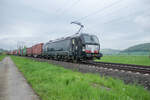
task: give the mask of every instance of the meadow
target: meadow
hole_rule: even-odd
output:
[[[40,62],[33,60],[25,58],[13,56],[11,56],[12,59],[15,63],[18,68],[23,74],[24,76],[37,94],[39,95],[42,100],[150,100],[150,92],[146,90],[141,86],[135,85],[124,84],[123,81],[111,78],[112,77],[103,77],[98,74],[82,73],[63,68],[63,67],[50,64],[47,62]]]
[[[0,54],[0,61],[2,61],[6,55],[2,54]]]
[[[105,55],[100,59],[102,60],[97,60],[95,61],[107,62],[118,63],[127,64],[142,65],[150,66],[150,60],[149,56],[135,56],[121,55],[115,55],[111,56],[109,55]]]

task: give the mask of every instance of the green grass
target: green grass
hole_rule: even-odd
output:
[[[0,55],[0,61],[2,61],[5,57],[7,55],[1,54]]]
[[[30,59],[11,56],[13,57],[11,57],[19,69],[24,75],[27,80],[31,85],[36,92],[42,99],[43,100],[150,100],[150,92],[144,89],[143,87],[134,85],[126,85],[120,80],[115,79],[108,77],[101,77],[97,74],[93,74],[87,73],[85,74],[78,72],[66,69],[62,67],[50,64],[46,62],[38,62]]]
[[[127,55],[119,56],[121,55],[117,56],[118,55],[114,56],[116,55],[112,56],[104,56],[100,59],[102,60],[95,60],[98,61],[106,62],[119,63],[128,64],[143,65],[150,66],[150,58],[147,56],[125,56]]]

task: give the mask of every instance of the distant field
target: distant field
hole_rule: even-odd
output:
[[[134,85],[126,85],[120,80],[115,79],[108,77],[101,77],[97,74],[89,74],[91,73],[84,74],[79,72],[66,69],[62,67],[50,64],[46,62],[38,62],[30,59],[13,56],[11,57],[21,72],[23,73],[27,80],[31,85],[38,95],[40,96],[42,100],[150,100],[150,92],[144,89],[143,87]]]
[[[124,56],[126,55],[122,56],[118,55],[119,56],[116,55],[114,56],[103,56],[101,60],[95,60],[97,61],[108,62],[119,63],[128,64],[143,65],[150,66],[150,58],[147,56]]]
[[[1,54],[0,57],[0,61],[7,55],[5,55]]]

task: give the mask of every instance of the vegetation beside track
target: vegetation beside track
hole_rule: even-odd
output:
[[[1,54],[0,55],[0,61],[2,61],[5,57],[7,55]]]
[[[62,67],[50,64],[46,62],[38,62],[30,59],[13,56],[11,57],[19,69],[24,75],[27,80],[31,85],[36,92],[42,99],[43,100],[150,100],[150,92],[144,89],[143,87],[134,85],[125,85],[121,80],[113,79],[109,77],[101,77],[97,74],[91,74],[89,73],[85,74],[78,72],[66,69]]]
[[[130,64],[141,65],[150,66],[150,60],[149,56],[135,56],[121,55],[116,55],[112,56],[104,56],[100,59],[102,60],[97,60],[95,61],[106,62],[119,63],[126,64]]]

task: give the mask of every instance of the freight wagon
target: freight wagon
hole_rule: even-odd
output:
[[[37,44],[33,46],[32,47],[32,53],[33,57],[41,57],[42,56],[43,48],[43,43],[38,43],[40,44]]]
[[[17,55],[17,50],[14,50],[13,53],[13,55]]]
[[[21,49],[18,49],[18,55],[21,56]]]
[[[22,49],[22,55],[25,56],[27,55],[27,51],[26,47]]]
[[[27,56],[32,56],[32,47],[28,48],[26,50]]]

